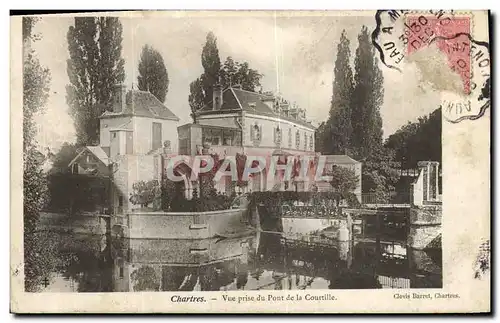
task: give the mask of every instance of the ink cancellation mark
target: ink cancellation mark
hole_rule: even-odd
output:
[[[439,52],[443,54],[451,72],[459,76],[462,84],[451,94],[442,99],[441,105],[444,118],[453,124],[466,120],[476,120],[483,116],[486,110],[490,105],[490,63],[489,46],[487,42],[474,40],[470,35],[471,27],[471,15],[459,15],[452,11],[434,10],[415,12],[404,10],[378,10],[375,17],[376,27],[372,34],[372,43],[376,49],[383,64],[389,68],[404,72],[404,64],[414,55],[423,49],[435,46]]]

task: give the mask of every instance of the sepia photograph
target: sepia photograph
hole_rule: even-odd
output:
[[[367,312],[387,311],[414,312],[445,311],[449,308],[489,311],[489,297],[486,292],[471,296],[471,289],[489,289],[490,262],[489,165],[490,56],[487,11],[419,10],[381,10],[377,11],[156,11],[11,16],[13,61],[23,70],[10,76],[19,101],[11,104],[12,119],[23,123],[12,128],[13,165],[11,182],[19,185],[12,198],[20,206],[11,210],[12,252],[18,256],[11,259],[11,308],[16,312],[46,312],[34,303],[81,295],[92,303],[48,305],[47,312],[106,312],[116,292],[121,298],[108,309],[118,312],[223,312],[224,303],[239,312],[345,312],[353,309],[348,303],[368,292],[389,299],[385,305],[368,307]],[[105,293],[101,306],[96,293]],[[21,299],[34,296],[30,305]]]

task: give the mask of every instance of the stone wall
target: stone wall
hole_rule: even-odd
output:
[[[126,236],[130,238],[167,239],[203,239],[213,237],[217,234],[226,234],[244,231],[248,226],[245,220],[245,210],[236,209],[232,210],[227,210],[207,212],[188,212],[184,213],[162,212],[137,212],[129,213],[127,223]]]
[[[412,248],[420,250],[426,249],[433,240],[441,234],[441,224],[442,210],[441,206],[435,206],[415,207],[415,206],[410,209],[410,226],[408,238],[408,245]]]

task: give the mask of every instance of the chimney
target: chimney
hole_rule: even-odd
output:
[[[213,110],[220,110],[223,103],[222,92],[222,87],[220,84],[216,84],[213,88]]]
[[[113,112],[118,112],[116,113],[122,112],[124,111],[126,104],[126,85],[124,84],[117,84],[113,86]]]

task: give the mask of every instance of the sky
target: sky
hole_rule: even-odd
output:
[[[170,82],[165,104],[181,119],[179,125],[191,122],[188,100],[189,84],[203,72],[201,64],[201,52],[208,32],[212,31],[216,35],[219,54],[222,62],[229,56],[238,61],[247,61],[250,66],[264,75],[261,81],[264,91],[280,92],[289,102],[296,102],[299,107],[306,109],[307,118],[317,125],[328,118],[332,92],[333,72],[337,47],[341,32],[345,29],[351,42],[351,56],[353,61],[357,43],[357,34],[365,24],[371,33],[376,24],[373,15],[354,13],[346,16],[310,14],[260,12],[246,13],[225,12],[185,13],[169,13],[163,12],[162,16],[145,14],[140,17],[122,17],[123,30],[122,55],[125,60],[126,86],[130,89],[137,81],[137,66],[142,47],[147,44],[152,46],[163,55]],[[73,122],[69,115],[65,97],[65,87],[69,82],[66,69],[66,61],[69,57],[66,34],[74,19],[69,16],[45,16],[36,24],[34,31],[42,37],[32,45],[42,64],[51,71],[51,86],[49,100],[43,115],[38,116],[39,134],[38,140],[41,146],[56,149],[64,142],[73,142],[75,138]],[[384,136],[388,136],[404,124],[430,112],[437,108],[432,97],[436,95],[420,81],[418,69],[411,66],[401,73],[380,65],[384,78],[384,102],[381,108]]]

